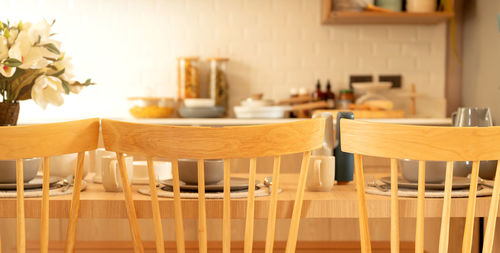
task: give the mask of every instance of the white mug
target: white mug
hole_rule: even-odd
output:
[[[149,184],[149,177],[147,165],[147,161],[134,161],[134,171],[133,175],[132,184]],[[172,177],[171,162],[163,161],[154,161],[153,164],[154,166],[155,180],[164,180],[171,179]]]
[[[105,190],[111,192],[118,192],[123,190],[123,187],[121,179],[120,170],[118,166],[118,162],[114,156],[105,156],[101,158],[101,163],[102,183]],[[125,157],[125,164],[128,176],[129,182],[130,183],[132,179],[133,173],[133,157]]]
[[[106,151],[105,149],[101,148],[98,149],[90,152],[90,155],[91,171],[95,172],[95,174],[93,180],[94,183],[102,183],[102,157],[110,156],[113,157],[115,156],[115,153],[110,151]]]
[[[335,156],[311,156],[306,184],[308,191],[321,191],[325,192],[329,191],[333,188],[335,177]]]

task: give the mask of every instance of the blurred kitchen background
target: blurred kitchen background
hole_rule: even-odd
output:
[[[323,90],[328,79],[336,96],[340,90],[349,88],[350,75],[371,75],[376,79],[380,75],[402,75],[401,88],[388,94],[395,106],[408,112],[410,105],[408,98],[397,96],[397,92],[406,93],[414,83],[419,95],[416,100],[416,115],[423,117],[446,117],[460,105],[490,106],[495,117],[500,117],[500,79],[497,62],[500,58],[500,35],[497,18],[500,11],[500,1],[481,0],[457,1],[456,21],[459,25],[453,41],[446,21],[433,24],[368,24],[333,25],[322,23],[322,0],[84,0],[1,0],[0,14],[2,19],[31,21],[36,22],[42,18],[57,20],[53,28],[57,33],[56,38],[63,42],[62,47],[73,59],[77,79],[91,78],[98,85],[81,90],[81,94],[66,97],[64,105],[43,110],[31,101],[21,102],[20,121],[28,119],[80,118],[92,116],[122,118],[130,117],[126,98],[133,96],[177,96],[177,58],[184,56],[200,56],[200,85],[206,87],[209,81],[207,57],[229,57],[226,74],[229,85],[229,116],[233,116],[232,107],[251,94],[263,93],[265,98],[277,100],[289,98],[291,89],[307,88],[309,93],[313,93],[316,82],[320,79]],[[457,56],[450,52],[452,42],[457,48]]]

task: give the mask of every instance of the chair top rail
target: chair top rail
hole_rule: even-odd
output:
[[[107,150],[135,155],[175,159],[180,158],[203,159],[250,158],[256,157],[271,156],[303,152],[319,148],[322,144],[325,124],[325,119],[318,118],[288,123],[251,126],[221,127],[194,127],[142,124],[123,122],[105,119],[102,120],[102,129],[104,145]]]
[[[42,157],[59,155],[71,153],[75,153],[97,149],[99,133],[99,118],[81,120],[58,123],[43,124],[24,126],[16,126],[0,127],[1,144],[0,153],[0,160],[23,158]]]
[[[391,158],[436,161],[464,161],[497,160],[500,158],[500,148],[497,147],[500,142],[500,127],[443,127],[417,126],[390,124],[369,122],[354,120],[342,119],[340,123],[341,137],[341,147],[344,152],[354,153],[364,155]]]

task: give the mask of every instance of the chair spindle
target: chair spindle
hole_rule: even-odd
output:
[[[155,236],[156,249],[157,253],[164,253],[165,251],[163,235],[162,227],[160,210],[158,196],[157,194],[156,181],[154,170],[154,163],[152,157],[147,157],[147,166],[149,179],[149,183],[151,199],[152,210]]]
[[[208,249],[207,242],[207,226],[206,213],[205,190],[205,175],[204,160],[199,158],[198,163],[198,217],[199,215],[198,224],[198,230],[199,252],[202,253],[207,253]]]
[[[273,169],[271,197],[269,211],[268,219],[266,236],[265,253],[271,253],[273,252],[275,233],[276,219],[278,194],[279,188],[279,180],[281,156],[275,156],[274,159]]]

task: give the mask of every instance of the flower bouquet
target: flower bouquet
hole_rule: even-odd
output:
[[[15,24],[0,22],[0,96],[3,100],[0,104],[0,125],[16,125],[19,111],[19,105],[18,101],[23,100],[33,99],[35,103],[45,109],[48,104],[59,106],[64,103],[63,94],[78,93],[85,86],[94,85],[89,78],[83,83],[73,80],[71,58],[60,51],[60,42],[52,39],[54,33],[50,33],[54,22],[50,24],[45,20],[35,24],[19,22]]]

